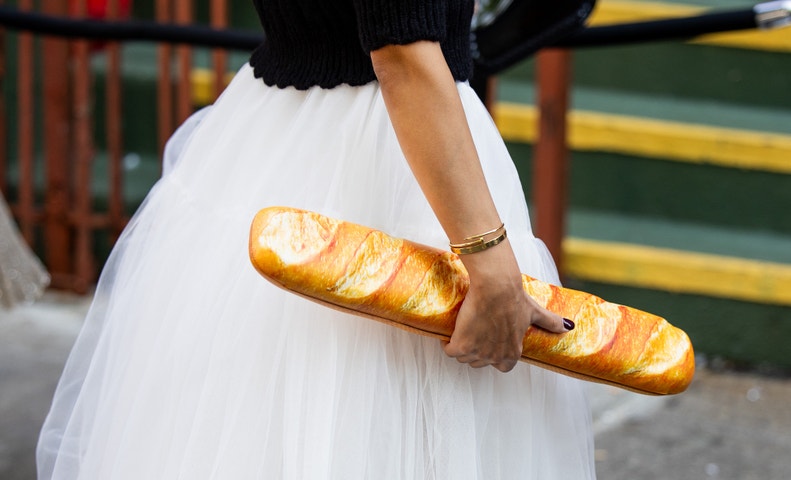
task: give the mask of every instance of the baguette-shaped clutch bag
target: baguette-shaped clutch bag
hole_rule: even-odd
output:
[[[251,227],[249,249],[251,261],[260,274],[278,286],[330,307],[373,319],[416,333],[447,340],[453,332],[456,316],[469,286],[468,275],[458,255],[390,236],[377,230],[306,211],[284,207],[269,207],[257,213]],[[659,395],[680,393],[688,387],[694,374],[694,356],[691,342],[685,333],[662,318],[633,308],[608,302],[590,294],[549,284],[524,275],[523,284],[526,292],[542,306],[576,322],[575,330],[557,335],[531,326],[524,337],[522,360],[563,374],[591,381],[613,385],[641,393]]]

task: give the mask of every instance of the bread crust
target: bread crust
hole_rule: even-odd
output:
[[[262,276],[282,288],[335,309],[377,320],[412,332],[445,340],[452,334],[456,317],[469,285],[469,278],[463,264],[455,254],[390,236],[376,230],[307,211],[286,207],[269,207],[258,212],[251,225],[249,251],[252,264]],[[688,387],[694,375],[694,351],[687,335],[661,317],[629,307],[609,302],[588,293],[551,285],[523,274],[523,288],[538,304],[575,322],[577,328],[565,334],[555,334],[531,326],[524,338],[522,360],[561,373],[586,380],[613,385],[640,393],[658,395],[681,393]]]

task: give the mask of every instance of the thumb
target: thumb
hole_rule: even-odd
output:
[[[573,321],[555,313],[551,312],[540,306],[536,305],[534,312],[531,317],[531,324],[553,333],[565,333],[575,328],[575,325]]]

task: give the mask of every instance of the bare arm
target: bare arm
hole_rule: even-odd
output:
[[[381,87],[386,106],[401,147],[416,178],[451,242],[460,242],[466,237],[487,231],[498,226],[501,222],[485,180],[454,80],[447,66],[439,44],[432,42],[417,42],[403,46],[391,45],[371,52],[372,62]],[[444,349],[447,354],[475,367],[492,365],[502,371],[512,370],[521,353],[521,342],[527,328],[533,323],[554,332],[564,332],[563,319],[537,306],[522,290],[520,272],[508,240],[482,252],[461,256],[462,260],[470,275],[470,290],[460,311],[453,336]]]

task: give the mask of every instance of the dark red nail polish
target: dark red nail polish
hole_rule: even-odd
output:
[[[574,322],[569,319],[565,318],[563,320],[563,325],[566,330],[572,330],[576,327],[575,326]]]

